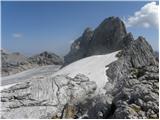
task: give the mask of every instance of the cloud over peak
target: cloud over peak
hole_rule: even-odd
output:
[[[155,3],[157,2],[151,2],[149,3],[148,3],[141,8],[140,10],[135,12],[133,16],[128,17],[127,20],[124,20],[127,27],[133,27],[135,26],[147,28],[152,27],[157,28],[159,27],[159,23],[158,10],[159,6]]]

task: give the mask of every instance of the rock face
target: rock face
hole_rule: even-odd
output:
[[[127,41],[126,37],[128,36],[123,22],[117,17],[110,17],[106,19],[93,31],[92,30],[88,28],[84,31],[83,35],[79,38],[71,45],[71,49],[69,53],[64,57],[65,64],[68,64],[84,57],[98,54],[103,54],[113,52],[121,49],[130,41]]]
[[[61,65],[63,64],[63,60],[58,56],[53,53],[45,52],[39,54],[32,57],[26,57],[23,55],[19,53],[7,53],[3,51],[1,51],[2,61],[2,76],[5,76],[13,74],[24,71],[25,70],[35,67],[45,65]]]
[[[49,118],[57,118],[55,117],[64,118],[69,118],[74,117],[75,113],[71,110],[75,108],[75,107],[70,105],[74,104],[78,104],[78,103],[83,101],[88,98],[91,98],[95,91],[97,86],[94,82],[89,81],[89,79],[83,75],[78,75],[74,78],[72,78],[62,75],[58,76],[39,80],[32,80],[13,86],[8,89],[1,91],[1,99],[2,105],[1,114],[1,118],[44,118],[42,119]]]
[[[74,61],[78,60],[87,56],[87,53],[90,41],[91,41],[93,35],[93,31],[89,28],[88,28],[84,31],[83,35],[76,40],[72,43],[70,52],[64,57],[65,63],[66,64],[68,64]]]
[[[126,35],[127,34],[126,29],[123,22],[117,17],[110,17],[106,19],[98,26],[99,27],[95,29],[92,39],[89,45],[89,48],[88,55],[100,54],[107,53],[119,50],[120,49],[123,47],[124,47],[123,44],[123,39]]]
[[[154,55],[155,55],[157,61],[159,62],[159,52],[158,51],[154,51]]]
[[[107,76],[109,76],[110,80],[111,81],[105,85],[107,86],[112,85],[112,89],[107,90],[106,94],[110,94],[113,98],[112,103],[114,110],[110,116],[107,116],[114,119],[116,118],[121,119],[132,119],[136,118],[137,119],[142,118],[140,119],[149,118],[159,118],[159,86],[159,74],[158,63],[155,58],[154,55],[153,51],[151,47],[145,40],[143,37],[140,37],[136,40],[132,41],[130,45],[119,53],[119,58],[116,62],[112,63],[109,65],[109,69],[107,71]]]

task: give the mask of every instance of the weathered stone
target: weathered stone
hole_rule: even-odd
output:
[[[85,78],[85,80],[80,80],[80,83],[83,83],[81,84],[77,84],[73,77],[72,79],[64,75],[60,75],[54,77],[36,80],[30,80],[30,81],[15,85],[14,86],[4,90],[0,92],[2,97],[6,99],[1,100],[2,104],[1,114],[3,118],[52,118],[57,112],[58,114],[60,110],[61,112],[64,106],[69,103],[71,103],[74,105],[78,104],[78,103],[83,101],[88,98],[91,98],[91,94],[95,95],[94,94],[95,89],[96,91],[96,85],[97,84],[92,81],[87,80],[83,74],[81,78],[80,75],[79,75],[74,78],[79,79]],[[71,117],[70,115],[66,117],[64,118],[67,118]]]

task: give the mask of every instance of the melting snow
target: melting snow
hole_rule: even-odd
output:
[[[109,68],[104,66],[108,65],[113,62],[117,60],[116,54],[120,51],[117,51],[109,54],[103,55],[97,55],[85,58],[84,58],[73,63],[63,68],[54,74],[53,76],[63,74],[67,75],[73,78],[78,74],[83,74],[87,76],[91,81],[95,81],[98,87],[98,88],[102,89],[106,83],[107,81],[108,83],[108,77],[106,75],[106,70]]]

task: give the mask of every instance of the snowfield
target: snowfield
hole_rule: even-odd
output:
[[[97,85],[97,86],[99,89],[103,89],[106,82],[108,82],[108,77],[106,75],[106,70],[109,69],[104,66],[108,65],[113,62],[117,60],[118,58],[117,59],[116,54],[120,51],[117,51],[109,54],[103,55],[97,55],[85,58],[82,59],[70,64],[67,66],[56,72],[53,76],[60,75],[62,74],[67,75],[72,78],[73,78],[78,74],[83,74],[87,76],[90,80],[91,81],[95,81]]]
[[[59,70],[61,67],[61,65],[46,65],[48,66],[43,66],[30,69],[24,71],[19,73],[7,76],[1,78],[1,83],[0,90],[2,90],[10,87],[16,84],[17,83],[24,82],[28,80],[31,80],[44,78],[50,76],[55,72]]]
[[[0,86],[0,91],[4,89],[10,88],[11,87],[17,84],[10,84],[8,85]]]

